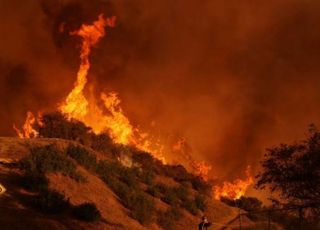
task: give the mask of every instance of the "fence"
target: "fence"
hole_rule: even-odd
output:
[[[276,223],[282,223],[284,229],[293,230],[320,229],[320,219],[317,221],[311,221],[307,220],[306,215],[310,214],[311,209],[315,206],[301,206],[297,207],[292,207],[284,208],[272,209],[257,211],[250,211],[246,212],[240,209],[238,216],[226,224],[216,224],[221,226],[220,230],[235,229],[233,230],[240,229],[238,230],[253,229],[274,230],[279,229],[280,225]],[[248,219],[252,220],[256,224],[253,226],[248,224]],[[252,223],[252,221],[249,222]]]

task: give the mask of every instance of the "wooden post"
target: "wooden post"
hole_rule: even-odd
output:
[[[271,228],[271,212],[272,211],[268,210],[268,230],[272,229]]]
[[[302,221],[303,223],[303,207],[299,207],[299,230],[303,230]]]
[[[242,230],[242,225],[241,214],[241,210],[239,207],[239,229]]]

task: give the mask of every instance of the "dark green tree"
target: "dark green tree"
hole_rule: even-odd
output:
[[[320,131],[313,125],[311,125],[306,139],[292,144],[281,144],[278,146],[268,149],[261,164],[262,164],[262,171],[257,176],[257,182],[256,187],[261,189],[268,188],[272,192],[276,193],[285,204],[300,205],[311,205],[318,209],[320,208],[319,203],[320,205]]]

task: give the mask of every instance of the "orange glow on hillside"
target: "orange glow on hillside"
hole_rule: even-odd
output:
[[[220,198],[225,197],[229,198],[230,199],[238,199],[245,194],[249,186],[253,184],[253,178],[251,175],[250,171],[250,167],[248,167],[246,171],[246,174],[247,178],[243,180],[239,179],[237,179],[233,182],[224,182],[222,186],[215,186],[214,189],[214,195],[215,199],[220,200]]]
[[[19,130],[14,124],[13,127],[17,134],[20,138],[34,138],[38,136],[38,132],[35,130],[33,126],[35,125],[37,121],[35,117],[32,113],[33,112],[28,111],[27,114],[27,116],[24,125],[23,124],[22,130]]]
[[[200,162],[194,161],[193,160],[194,173],[198,176],[202,178],[203,180],[207,181],[209,176],[209,173],[212,168],[212,167],[208,165],[203,161],[198,161]]]

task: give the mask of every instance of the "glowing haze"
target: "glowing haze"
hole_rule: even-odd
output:
[[[0,130],[2,135],[14,135],[12,124],[22,128],[28,110],[35,114],[39,111],[55,110],[73,88],[81,61],[79,54],[83,38],[71,32],[79,31],[82,25],[91,25],[102,12],[106,18],[117,15],[117,26],[112,29],[106,25],[107,35],[91,49],[88,81],[83,92],[89,105],[96,105],[105,113],[105,108],[101,93],[105,91],[105,97],[112,97],[109,92],[116,92],[116,98],[121,99],[121,110],[133,128],[133,133],[137,129],[146,146],[159,149],[164,154],[176,144],[182,136],[187,140],[188,146],[184,146],[185,160],[189,159],[188,155],[211,166],[210,176],[226,182],[246,178],[245,171],[248,165],[252,165],[252,175],[256,171],[265,148],[301,138],[309,123],[320,124],[319,87],[320,32],[316,25],[320,23],[320,2],[316,0],[225,1],[221,0],[186,1],[114,0],[24,0],[1,0],[0,5],[1,31],[0,54]],[[168,161],[182,162],[175,158],[179,153],[165,156]],[[120,103],[114,111],[120,114]],[[150,137],[156,144],[150,145]]]
[[[88,100],[84,93],[88,80],[88,72],[90,68],[90,62],[89,60],[91,48],[105,35],[105,30],[106,26],[111,27],[115,26],[116,17],[106,18],[102,15],[99,15],[98,19],[89,25],[83,24],[80,29],[70,34],[80,36],[82,40],[80,52],[80,66],[77,74],[77,78],[73,88],[63,103],[62,102],[58,109],[70,119],[75,119],[81,121],[91,128],[97,134],[104,132],[108,132],[110,136],[115,143],[127,145],[133,145],[142,150],[150,153],[155,157],[164,163],[168,163],[163,155],[164,146],[161,142],[155,142],[149,138],[149,134],[145,132],[143,133],[137,128],[134,129],[129,120],[124,114],[120,105],[120,100],[116,92],[111,92],[107,94],[102,92],[100,98],[103,102],[103,104],[108,113],[103,112],[93,97]],[[225,181],[223,187],[214,190],[216,198],[220,197],[220,193],[233,199],[239,198],[238,195],[244,195],[249,183],[243,184],[241,180],[233,184]],[[34,128],[35,124],[41,125],[41,115],[37,121],[32,112],[28,111],[26,120],[21,131],[14,124],[14,128],[20,138],[34,138],[38,137],[38,133]],[[208,181],[208,176],[211,169],[205,162],[199,162],[194,160],[191,155],[186,155],[188,165],[194,173]],[[188,154],[182,151],[187,144],[186,141],[183,137],[176,144],[172,146],[172,150],[171,154]],[[238,196],[231,195],[232,189]]]

